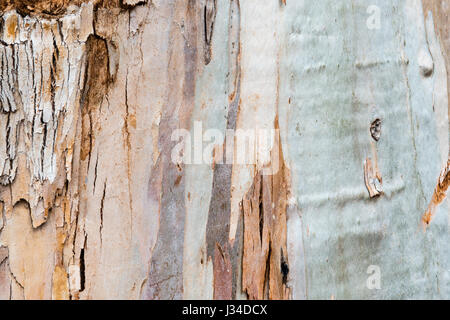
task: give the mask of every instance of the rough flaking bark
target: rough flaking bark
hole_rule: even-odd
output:
[[[289,269],[286,244],[286,215],[289,189],[288,182],[289,175],[284,165],[281,147],[277,144],[274,148],[279,148],[273,157],[278,157],[277,163],[278,170],[272,175],[265,175],[259,172],[256,176],[251,188],[242,201],[242,207],[244,219],[244,238],[242,272],[243,289],[247,294],[249,299],[289,299],[289,290],[287,286],[287,278],[289,274]]]
[[[447,195],[449,182],[450,4],[441,0],[318,0],[150,0],[0,0],[0,299],[381,299],[450,298],[449,203]],[[238,135],[253,129],[276,132],[273,145],[267,146],[268,159],[252,148],[244,153],[253,163],[239,163]],[[193,147],[201,145],[201,153],[183,148],[183,154],[192,154],[193,161],[173,162],[173,151],[179,143],[172,138],[178,128],[190,134]],[[379,266],[382,288],[372,291],[367,285],[369,266]],[[235,134],[232,140],[210,142],[206,134],[208,128]],[[379,9],[379,24],[371,25],[370,6]],[[207,146],[211,146],[212,162],[205,161]]]

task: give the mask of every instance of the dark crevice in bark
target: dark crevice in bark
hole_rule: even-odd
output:
[[[103,219],[104,203],[106,194],[106,190],[107,182],[105,181],[104,185],[103,192],[100,205],[100,243],[102,246],[103,242],[102,232],[103,230]]]
[[[264,223],[264,215],[263,196],[263,184],[261,181],[260,185],[259,196],[259,227],[260,241],[261,241],[260,245],[262,246],[263,239]]]
[[[106,40],[94,35],[90,35],[86,43],[87,57],[87,61],[83,91],[81,101],[82,124],[81,145],[81,160],[88,159],[88,171],[91,163],[91,157],[94,141],[94,134],[97,112],[105,96],[111,81],[109,70],[109,59],[108,48]]]
[[[264,285],[264,292],[263,297],[265,300],[269,299],[270,295],[270,281],[271,269],[270,271],[271,266],[272,250],[270,242],[269,243],[268,251],[265,268]]]
[[[212,39],[216,14],[217,9],[217,0],[206,0],[203,12],[204,35],[205,45],[205,52],[204,57],[205,61],[205,65],[208,65],[210,63],[212,54]]]
[[[80,252],[80,291],[78,292],[83,292],[85,288],[85,250],[83,247]],[[86,242],[87,244],[87,241]]]
[[[289,271],[289,267],[283,252],[283,250],[281,250],[281,256],[280,267],[283,279],[283,283],[286,284],[287,284],[288,277]]]

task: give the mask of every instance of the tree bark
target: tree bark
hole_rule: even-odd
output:
[[[446,197],[449,181],[450,4],[439,0],[372,1],[362,0],[264,0],[76,0],[4,0],[0,2],[0,299],[382,299],[450,298],[449,203]],[[242,153],[237,142],[249,130],[264,130],[274,133],[272,143],[261,150],[251,149],[242,152],[254,161],[240,163],[237,159]],[[174,161],[174,152],[180,144],[173,134],[181,130],[189,135],[192,149],[183,148],[181,161]],[[237,138],[211,142],[207,129],[233,133]],[[379,286],[370,283],[378,275]]]

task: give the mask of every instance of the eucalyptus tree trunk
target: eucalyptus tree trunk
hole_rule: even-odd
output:
[[[42,0],[2,0],[0,26],[0,299],[297,299],[450,298],[449,202],[445,199],[449,181],[450,3],[445,0],[314,0],[98,0],[94,1]],[[268,144],[251,132],[270,133]]]

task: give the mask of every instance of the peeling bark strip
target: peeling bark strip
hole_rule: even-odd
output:
[[[287,236],[286,215],[288,190],[287,172],[282,154],[280,145],[275,145],[280,151],[275,153],[279,158],[280,167],[276,174],[270,175],[257,174],[254,179],[253,185],[246,195],[242,202],[242,208],[244,219],[244,236],[242,282],[243,289],[247,294],[249,299],[274,299],[278,300],[289,299],[290,293],[286,283],[289,269],[286,255],[287,251],[286,242]]]
[[[249,299],[289,299],[289,294],[286,285],[287,274],[289,269],[285,259],[286,247],[286,194],[281,188],[282,175],[270,176],[265,176],[258,174],[255,178],[253,186],[242,202],[244,217],[244,246],[242,279],[244,291],[248,294]]]
[[[438,181],[431,200],[427,209],[422,218],[423,223],[425,228],[430,224],[436,212],[437,207],[443,202],[447,195],[447,192],[450,185],[450,156],[446,165],[442,170],[439,177]]]
[[[56,195],[61,193],[67,181],[71,181],[73,149],[80,106],[81,91],[84,85],[85,43],[92,32],[92,6],[86,5],[74,14],[57,20],[23,18],[12,11],[3,15],[3,43],[1,47],[3,80],[0,87],[2,91],[1,100],[3,109],[6,113],[1,117],[8,117],[8,121],[1,121],[2,125],[7,125],[4,129],[7,143],[5,152],[0,152],[2,184],[6,185],[13,182],[18,171],[23,173],[18,182],[13,186],[14,194],[30,203],[33,223],[34,227],[38,227],[47,220],[49,210],[52,208]],[[26,150],[23,156],[17,156],[17,150]],[[7,206],[13,206],[18,199],[13,199]],[[26,180],[32,182],[27,187]],[[78,28],[72,27],[78,23]],[[30,190],[21,194],[26,189]]]
[[[381,195],[382,193],[382,179],[378,170],[378,168],[376,162],[374,167],[370,158],[367,158],[364,163],[364,176],[365,184],[371,198],[373,198]]]
[[[1,78],[0,83],[0,102],[3,112],[0,117],[0,134],[5,142],[0,147],[0,198],[4,204],[5,224],[1,234],[1,241],[9,250],[9,269],[18,289],[13,291],[10,298],[45,299],[69,299],[69,293],[67,268],[74,262],[74,234],[78,212],[78,185],[79,163],[78,132],[85,76],[87,40],[93,31],[93,4],[83,4],[80,8],[76,7],[68,15],[51,17],[22,16],[14,10],[6,12],[1,16],[0,47]],[[19,230],[27,236],[18,236],[14,230]],[[47,279],[44,284],[38,277]]]

